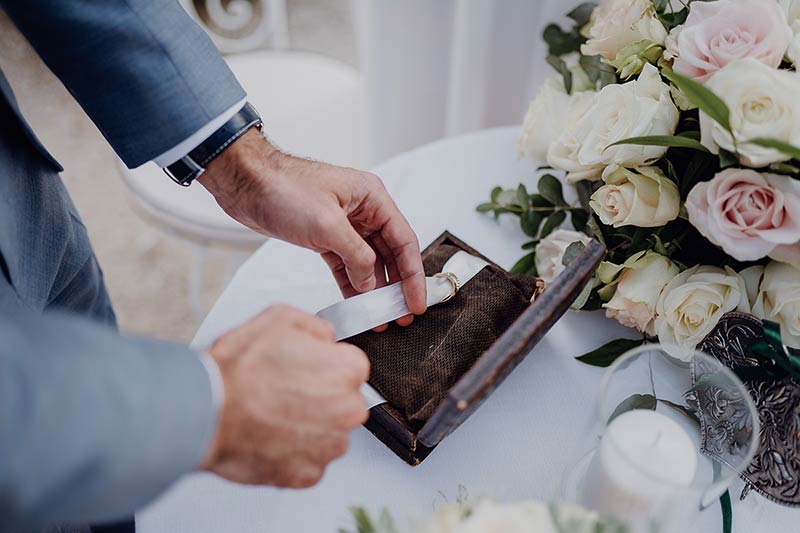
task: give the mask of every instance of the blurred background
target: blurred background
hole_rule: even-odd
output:
[[[295,154],[366,169],[389,157],[437,139],[489,127],[519,123],[546,70],[540,35],[544,22],[558,19],[564,8],[560,0],[527,1],[450,0],[180,0],[186,9],[214,39],[264,118],[266,134],[281,147]],[[124,168],[91,121],[0,10],[0,64],[16,94],[22,110],[48,149],[65,168],[63,177],[84,220],[104,273],[123,331],[179,341],[189,341],[209,307],[241,262],[264,241],[224,216],[199,184],[185,190],[175,185],[152,163],[131,172]]]

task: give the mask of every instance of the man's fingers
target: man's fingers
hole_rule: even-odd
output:
[[[344,298],[349,298],[358,294],[360,292],[353,288],[347,275],[345,265],[339,256],[332,252],[326,252],[320,255],[329,267],[338,286]]]
[[[403,282],[403,289],[407,304],[413,314],[423,314],[427,308],[426,301],[426,291],[425,278],[422,260],[416,235],[398,210],[396,216],[391,217],[381,231],[381,236],[392,253],[399,275]]]
[[[322,341],[335,341],[335,329],[331,323],[323,319],[287,305],[279,304],[270,308],[270,311],[276,313],[282,318],[287,320],[298,328],[309,333],[314,337]],[[269,320],[268,316],[264,318]]]
[[[340,221],[329,228],[329,235],[328,246],[330,250],[339,256],[344,264],[346,273],[353,288],[360,292],[366,292],[376,287],[375,268],[376,254],[366,241],[356,231],[342,213]]]

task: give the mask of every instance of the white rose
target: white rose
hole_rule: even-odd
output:
[[[546,161],[548,148],[553,141],[560,136],[566,126],[570,96],[566,93],[561,77],[548,77],[544,82],[536,97],[531,103],[525,117],[517,145],[519,157],[527,157],[539,162]]]
[[[731,63],[710,78],[706,85],[727,104],[730,111],[730,125],[737,142],[741,164],[757,168],[792,158],[777,150],[747,143],[751,139],[762,137],[772,138],[794,145],[800,145],[800,76],[793,72],[774,69],[754,59],[745,59]],[[718,153],[720,148],[732,152],[736,151],[732,135],[724,128],[701,111],[700,116],[701,142],[714,153]]]
[[[587,42],[581,46],[581,53],[588,56],[597,55],[612,63],[617,57],[617,53],[625,47],[640,41],[648,41],[663,46],[668,32],[659,20],[653,3],[649,0],[604,0],[593,12],[588,26],[586,30]]]
[[[677,185],[663,174],[657,167],[643,167],[631,170],[619,167],[604,175],[605,184],[591,196],[590,206],[604,224],[616,227],[631,225],[639,227],[659,227],[677,218],[680,210],[680,195]]]
[[[582,132],[578,127],[580,121],[594,102],[595,93],[589,92],[580,92],[572,95],[568,107],[561,134],[552,139],[547,152],[546,159],[547,163],[554,168],[567,172],[567,183],[575,183],[584,179],[593,180],[599,180],[602,174],[603,166],[599,164],[593,164],[585,165],[579,162],[578,155],[582,146],[581,142]]]
[[[577,154],[578,163],[587,167],[616,165],[626,167],[646,166],[662,157],[666,151],[667,147],[630,145],[609,146],[618,141],[632,137],[659,135],[673,135],[679,120],[679,113],[671,98],[669,86],[662,82],[658,69],[647,63],[638,79],[624,84],[607,85],[597,93],[592,104],[576,126],[580,148]]]
[[[780,0],[785,10],[788,22],[793,32],[793,38],[786,53],[786,57],[791,61],[796,68],[800,65],[800,0]]]
[[[562,262],[564,253],[571,243],[580,242],[587,244],[591,241],[590,237],[582,233],[570,230],[562,229],[557,229],[539,242],[535,250],[535,263],[539,277],[546,283],[552,282],[565,268]]]
[[[634,328],[651,335],[655,335],[654,324],[657,303],[662,290],[679,272],[678,266],[666,257],[651,251],[633,256],[621,266],[605,262],[597,269],[600,280],[611,285],[615,290],[613,298],[602,306],[606,309],[606,317],[615,319],[624,326]]]
[[[725,313],[736,310],[750,312],[746,289],[743,279],[736,272],[729,268],[724,269],[711,266],[695,266],[679,274],[671,280],[663,290],[656,306],[655,330],[661,343],[671,344],[686,348],[695,348],[714,327]]]
[[[800,349],[800,270],[786,263],[772,262],[765,267],[759,293],[753,305],[753,313],[758,317],[780,323],[783,343]]]

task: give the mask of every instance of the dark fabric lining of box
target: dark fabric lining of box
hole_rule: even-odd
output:
[[[430,417],[454,384],[530,304],[530,299],[536,288],[536,278],[512,275],[491,266],[485,268],[463,287],[451,301],[432,307],[423,315],[416,318],[410,327],[402,328],[393,323],[385,333],[366,332],[346,340],[366,351],[372,366],[370,384],[377,389],[390,404],[402,412],[410,422],[422,423]],[[424,256],[425,273],[429,276],[440,272],[444,264],[459,248],[444,243]]]

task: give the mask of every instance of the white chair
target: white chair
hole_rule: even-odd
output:
[[[285,0],[236,0],[223,4],[221,0],[184,0],[184,8],[199,21],[222,51],[230,53],[226,59],[247,92],[249,101],[259,110],[264,121],[264,131],[272,141],[285,150],[295,154],[347,166],[368,167],[365,145],[364,91],[361,75],[352,66],[315,54],[289,51]],[[145,218],[167,233],[181,238],[194,247],[195,259],[189,278],[189,294],[195,314],[201,319],[206,310],[200,296],[206,255],[211,252],[221,253],[233,267],[248,253],[260,245],[265,239],[232,219],[220,209],[212,196],[199,184],[184,188],[176,185],[152,163],[134,170],[120,168],[136,208]]]

